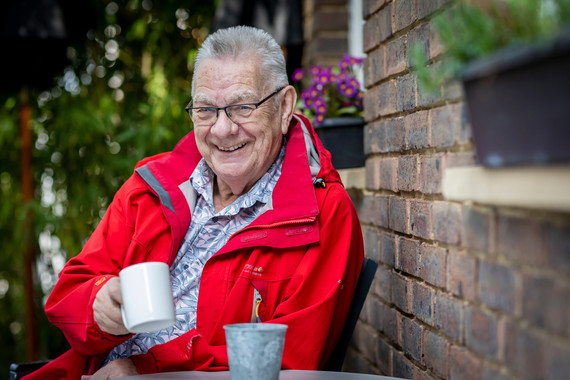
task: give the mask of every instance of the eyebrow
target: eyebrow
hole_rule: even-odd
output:
[[[229,105],[242,103],[246,103],[246,104],[255,102],[252,99],[256,97],[258,94],[251,90],[248,90],[243,92],[230,95],[226,100],[225,105]],[[209,98],[201,94],[197,94],[193,99],[192,103],[194,104],[215,105],[215,102]]]

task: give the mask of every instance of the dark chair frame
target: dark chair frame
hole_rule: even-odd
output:
[[[360,315],[363,306],[377,269],[378,264],[369,258],[365,258],[363,263],[353,299],[351,303],[345,324],[338,342],[323,368],[323,370],[330,371],[341,371],[346,353],[348,349],[353,332]]]
[[[34,361],[36,362],[14,363],[10,364],[9,380],[19,380],[23,377],[33,372],[49,362],[50,361]]]

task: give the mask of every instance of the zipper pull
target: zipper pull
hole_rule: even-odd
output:
[[[259,307],[262,301],[262,298],[258,290],[254,287],[253,305],[252,308],[251,323],[262,323],[261,319],[259,317]]]

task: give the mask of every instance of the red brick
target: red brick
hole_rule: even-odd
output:
[[[364,110],[364,117],[366,121],[370,121],[377,118],[380,114],[380,107],[378,106],[380,101],[380,86],[375,86],[368,89],[364,94],[363,106]]]
[[[396,268],[411,275],[416,276],[418,271],[418,260],[419,256],[418,253],[419,245],[418,241],[412,239],[408,239],[403,237],[399,237],[398,240],[397,261]]]
[[[338,58],[340,52],[347,51],[348,46],[348,42],[346,37],[330,37],[319,37],[314,39],[312,48],[313,50],[313,54],[323,57],[331,57]]]
[[[412,308],[414,316],[423,322],[432,326],[433,326],[434,322],[434,303],[435,297],[434,290],[430,287],[418,282],[414,281],[413,284]]]
[[[369,52],[374,48],[378,47],[379,41],[380,32],[378,22],[379,18],[377,14],[366,20],[363,26],[363,49],[365,52]]]
[[[417,20],[417,14],[415,8],[415,0],[394,0],[393,20],[395,32],[399,31],[409,26]]]
[[[326,31],[348,30],[348,18],[345,10],[330,8],[323,8],[314,12],[313,17],[313,33],[317,32]]]
[[[377,338],[377,334],[371,327],[364,324],[357,324],[354,330],[353,335],[354,339],[359,342],[358,343],[362,355],[369,361],[374,360],[374,354],[376,343]]]
[[[491,313],[477,307],[466,306],[464,310],[465,312],[465,343],[467,347],[483,355],[492,360],[498,360],[498,323],[496,317]]]
[[[554,269],[569,276],[570,274],[570,228],[568,227],[557,226],[549,224],[544,225],[544,236],[545,242],[546,258],[549,267]]]
[[[438,34],[434,29],[434,24],[431,20],[428,25],[429,25],[429,59],[433,59],[437,57],[444,52],[444,48],[442,44]]]
[[[476,164],[475,157],[475,152],[459,152],[457,153],[447,153],[445,157],[445,163],[446,168],[458,167],[469,166],[473,166]]]
[[[393,352],[393,361],[392,365],[393,369],[393,376],[399,378],[408,379],[412,379],[414,370],[414,366],[412,362],[405,356],[400,352]]]
[[[440,153],[432,155],[420,157],[420,172],[419,176],[420,186],[420,191],[425,194],[438,194],[442,192],[443,171],[444,163],[444,155]]]
[[[389,224],[390,228],[396,231],[401,232],[407,234],[409,231],[409,212],[407,199],[396,196],[390,198],[389,220]]]
[[[379,261],[380,243],[380,237],[379,239],[380,232],[375,228],[363,226],[364,243],[365,247],[366,256],[371,258],[375,261]]]
[[[381,250],[382,248],[381,255],[381,262],[390,267],[395,267],[396,249],[396,235],[387,232],[383,232],[382,235]]]
[[[414,109],[416,106],[415,96],[416,88],[416,76],[412,74],[405,74],[398,77],[397,80],[398,100],[402,111],[406,111]]]
[[[365,86],[369,88],[372,85],[386,78],[385,57],[385,46],[381,46],[371,51],[370,51],[364,61],[365,82]]]
[[[374,293],[378,295],[381,299],[388,303],[392,302],[392,280],[393,272],[385,267],[386,266],[379,265],[377,270],[373,284]]]
[[[379,339],[377,345],[377,356],[375,362],[379,369],[382,374],[391,374],[392,372],[391,365],[393,348],[386,342],[382,339]]]
[[[363,3],[363,15],[365,18],[369,15],[378,11],[388,0],[364,0]]]
[[[430,147],[452,147],[456,141],[457,130],[459,129],[461,114],[461,109],[459,105],[454,104],[431,109],[430,111],[431,115],[430,132]]]
[[[378,86],[378,102],[376,106],[378,109],[379,116],[386,116],[401,111],[398,99],[397,82],[396,80],[390,80]]]
[[[421,361],[422,349],[422,340],[423,330],[421,326],[414,320],[407,318],[409,317],[402,316],[401,320],[402,330],[402,335],[401,339],[403,351],[410,356],[415,360],[419,362]]]
[[[446,285],[446,257],[447,253],[445,248],[425,244],[421,244],[419,250],[420,254],[419,277],[431,284],[444,289]]]
[[[508,259],[521,264],[540,266],[546,265],[546,255],[544,249],[544,232],[541,228],[540,224],[534,220],[522,217],[499,214],[498,220],[497,241],[497,251]]]
[[[435,310],[435,327],[442,333],[446,335],[457,343],[463,343],[463,306],[461,301],[442,293],[436,293]]]
[[[417,149],[423,149],[428,147],[428,133],[429,115],[429,111],[418,111],[406,116],[404,120],[404,126],[405,140],[407,143],[407,148],[412,150]]]
[[[407,68],[406,49],[405,40],[405,36],[402,36],[386,43],[386,75],[391,76],[402,72]]]
[[[371,195],[365,195],[361,198],[360,207],[355,206],[360,222],[369,224],[373,223],[372,218],[373,211],[374,205],[374,197]]]
[[[421,0],[416,2],[417,9],[417,13],[418,19],[422,19],[430,15],[436,11],[438,8],[437,3],[438,2],[434,1]]]
[[[380,153],[387,152],[386,131],[386,121],[378,121],[366,125],[364,133],[364,141],[365,153],[369,154],[372,153]]]
[[[432,203],[429,201],[414,199],[409,199],[410,211],[410,233],[415,236],[428,240],[432,239],[433,226],[432,221]]]
[[[400,317],[401,314],[396,310],[388,307],[389,308],[385,308],[384,323],[383,332],[390,341],[395,344],[400,345],[399,331]]]
[[[569,335],[570,328],[568,321],[570,321],[570,289],[564,287],[557,281],[553,278],[538,276],[539,275],[523,274],[522,289],[523,289],[522,306],[523,318],[538,328],[546,330],[558,335]]]
[[[393,278],[393,287],[392,300],[397,307],[407,314],[412,312],[411,304],[412,296],[412,287],[410,279],[399,274],[395,274]]]
[[[563,379],[567,378],[570,371],[570,348],[567,344],[566,346],[550,344],[545,351],[547,372],[544,377],[550,379]]]
[[[454,346],[450,346],[449,369],[449,379],[452,380],[458,379],[465,380],[482,380],[482,365],[481,360],[476,357],[464,348]]]
[[[372,209],[374,215],[371,221],[371,223],[379,227],[388,228],[389,226],[389,197],[381,195],[382,196],[374,196],[374,203]]]
[[[447,289],[456,295],[471,301],[475,301],[477,296],[476,276],[477,270],[477,260],[475,257],[453,250],[448,253],[447,260]]]
[[[482,252],[494,252],[494,246],[492,238],[492,231],[494,231],[494,214],[491,209],[477,207],[464,205],[462,210],[463,220],[463,245],[469,249]]]
[[[512,268],[499,264],[488,261],[480,261],[479,265],[478,288],[480,301],[491,308],[513,314],[515,310],[516,274]]]
[[[450,346],[446,339],[436,333],[429,330],[424,330],[424,354],[422,363],[437,376],[444,378],[447,376],[448,370],[448,358]]]
[[[404,132],[404,118],[400,118],[386,119],[386,139],[387,147],[388,151],[393,152],[399,152],[404,150],[406,146]]]
[[[380,188],[381,158],[377,157],[373,157],[365,161],[365,168],[366,188],[372,190],[379,190]]]
[[[379,27],[379,40],[380,42],[384,41],[392,35],[392,4],[389,5],[380,10],[378,23]]]
[[[398,165],[398,161],[397,157],[391,157],[387,158],[382,158],[380,161],[380,176],[379,174],[380,182],[380,188],[383,189],[390,190],[394,192],[398,192],[397,179],[397,175],[398,171],[397,167]]]
[[[521,377],[528,379],[536,379],[547,378],[545,374],[547,370],[545,360],[546,349],[545,344],[539,336],[519,326],[514,323],[508,322],[506,328],[504,362],[511,371]]]
[[[408,192],[415,191],[419,190],[419,183],[418,178],[419,164],[418,155],[411,156],[400,156],[398,159],[398,186],[399,190]]]
[[[461,241],[461,210],[460,205],[442,201],[436,201],[433,205],[433,214],[434,236],[435,240],[451,244],[458,245]]]
[[[411,66],[415,63],[411,61],[411,57],[413,56],[412,52],[416,49],[420,48],[426,60],[429,55],[429,28],[428,24],[420,24],[420,25],[409,31],[407,35],[407,46],[408,66],[412,67]]]

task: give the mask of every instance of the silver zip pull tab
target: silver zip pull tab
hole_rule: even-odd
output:
[[[262,323],[261,319],[259,317],[259,308],[261,301],[262,303],[262,298],[258,290],[254,287],[254,290],[253,301],[251,319],[251,323]]]

